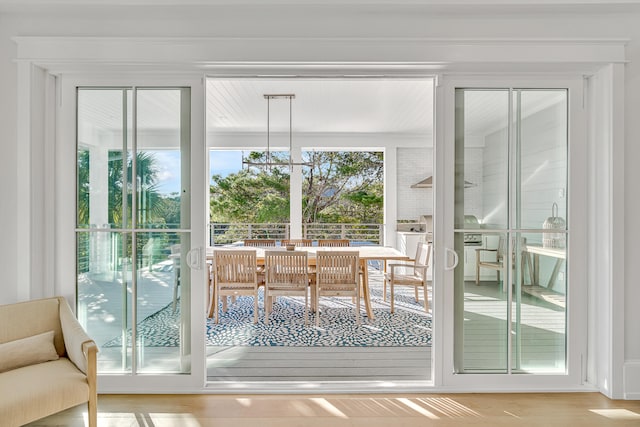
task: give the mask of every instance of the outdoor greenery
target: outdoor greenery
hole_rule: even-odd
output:
[[[178,228],[180,224],[180,196],[178,192],[165,197],[157,191],[158,179],[157,161],[152,153],[139,152],[136,156],[136,180],[138,189],[136,199],[136,218],[139,228],[150,228],[157,229]],[[110,228],[125,228],[131,226],[133,201],[132,193],[133,162],[131,156],[126,160],[127,189],[126,194],[126,209],[124,209],[123,189],[124,185],[123,156],[121,151],[110,151],[107,173],[108,185],[108,197],[107,222]],[[101,227],[105,224],[95,224],[90,212],[90,150],[79,150],[77,156],[77,177],[78,181],[77,200],[77,219],[79,228]],[[138,233],[138,247],[143,249],[139,260],[147,259],[151,261],[163,258],[170,244],[176,240],[174,233],[154,233],[153,237],[146,233]],[[78,238],[78,268],[79,272],[88,270],[89,233],[79,233]],[[117,243],[114,249],[118,251],[116,257],[121,257],[122,245]],[[127,253],[132,253],[131,239],[127,239]],[[122,234],[117,234],[118,238],[122,238]],[[122,215],[126,210],[126,216]]]
[[[312,151],[303,153],[303,161],[313,163],[312,167],[303,166],[303,202],[303,223],[382,223],[383,211],[383,152],[337,151]],[[289,175],[288,166],[259,167],[252,166],[226,176],[216,175],[212,177],[210,209],[212,222],[245,223],[289,223]],[[265,161],[265,152],[251,152],[247,158],[255,162]],[[287,162],[286,153],[271,153],[273,160]]]

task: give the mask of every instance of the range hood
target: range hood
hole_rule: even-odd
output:
[[[433,178],[434,177],[430,176],[429,177],[412,185],[411,184],[411,188],[432,188],[433,186]],[[466,180],[464,182],[464,188],[468,188],[473,187],[476,185]]]

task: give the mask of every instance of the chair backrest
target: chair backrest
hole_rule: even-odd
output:
[[[350,240],[346,239],[322,239],[318,240],[318,246],[323,247],[349,247],[350,245]]]
[[[245,239],[244,242],[244,246],[253,247],[272,247],[276,246],[276,241],[273,239]]]
[[[424,266],[428,267],[430,262],[431,250],[431,244],[423,242],[418,242],[416,250],[416,254],[414,262],[414,266]],[[422,277],[426,274],[426,269],[420,269],[416,268],[415,270],[416,274]]]
[[[224,250],[214,250],[214,261],[213,266],[214,278],[217,286],[228,289],[235,288],[257,288],[257,259],[255,250],[232,250],[224,249]]]
[[[499,238],[497,250],[497,261],[503,261],[505,253],[507,252],[506,241],[505,237],[501,236]],[[515,263],[515,251],[517,250],[516,245],[516,239],[512,237],[511,242],[513,247],[512,258]],[[527,242],[526,237],[520,237],[520,246],[522,247],[526,246]]]
[[[309,283],[308,268],[308,253],[304,251],[265,251],[265,282],[268,290],[270,287],[300,289],[306,289]]]
[[[345,251],[329,250],[327,251],[318,251],[316,254],[316,279],[317,285],[324,289],[329,288],[339,288],[339,289],[359,287],[359,251]]]
[[[312,245],[312,240],[310,239],[284,239],[282,240],[281,241],[281,246],[286,246],[289,244],[293,244],[297,247],[311,247]]]

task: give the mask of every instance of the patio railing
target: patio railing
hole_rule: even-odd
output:
[[[288,239],[290,235],[290,228],[288,223],[210,223],[210,237],[209,241],[211,246],[229,244],[247,239],[273,239],[277,240]],[[355,242],[363,242],[375,244],[383,244],[383,224],[360,224],[338,223],[310,223],[302,225],[302,238],[315,240],[322,239],[348,239]]]

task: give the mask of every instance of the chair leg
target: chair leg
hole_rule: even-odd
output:
[[[356,297],[356,322],[359,327],[361,325],[360,314],[360,296],[358,291],[358,295]]]
[[[415,301],[418,302],[419,302],[418,289],[416,285],[414,288]]]
[[[316,290],[315,294],[316,294],[315,300],[317,305],[316,310],[316,312],[315,317],[316,315],[315,322],[317,328],[319,325],[320,310],[319,301],[320,291],[319,293],[319,288],[316,283]]]
[[[390,281],[390,313],[393,314],[394,312],[394,286],[393,281]]]
[[[176,312],[178,293],[178,287],[180,286],[181,280],[181,271],[179,265],[178,267],[174,267],[174,278],[173,299],[173,312]]]
[[[258,293],[256,289],[256,293],[254,295],[254,324],[257,324],[258,322],[258,310],[259,306],[258,303]]]
[[[477,286],[478,284],[479,286],[480,276],[480,267],[478,262],[476,262],[475,282]]]
[[[385,278],[383,281],[383,301],[387,302],[387,281]]]
[[[423,286],[424,302],[425,312],[428,312],[429,310],[428,291],[426,280]]]
[[[272,297],[267,295],[266,288],[265,291],[264,305],[265,319],[265,323],[269,325],[269,316],[271,312],[272,308]]]

